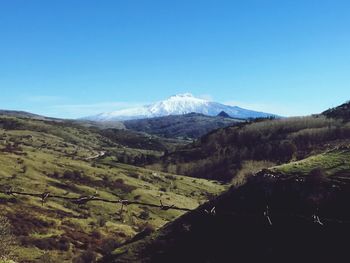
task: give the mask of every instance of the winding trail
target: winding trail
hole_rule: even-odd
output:
[[[104,151],[100,151],[99,153],[93,156],[85,158],[85,160],[88,160],[86,161],[96,159],[100,157],[102,157],[107,153]]]

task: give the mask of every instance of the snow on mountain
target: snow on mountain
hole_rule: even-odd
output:
[[[253,111],[234,106],[230,106],[194,97],[192,94],[186,93],[172,96],[165,100],[153,104],[135,108],[125,109],[100,114],[83,118],[84,120],[99,121],[108,121],[125,120],[136,119],[149,118],[173,115],[181,115],[194,112],[210,116],[217,116],[222,110],[234,118],[243,118],[241,119],[275,116],[274,114]]]

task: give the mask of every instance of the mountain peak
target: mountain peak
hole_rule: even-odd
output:
[[[186,101],[198,101],[205,102],[206,100],[196,97],[193,94],[189,93],[180,93],[182,94],[178,94],[171,96],[166,100],[165,101],[179,100]]]
[[[189,93],[179,93],[181,94],[177,94],[170,97],[171,98],[195,98],[193,94]]]
[[[217,116],[219,117],[230,118],[230,115],[225,112],[226,111],[221,111]]]
[[[272,114],[258,112],[230,106],[218,103],[195,97],[190,93],[184,93],[180,94],[174,95],[165,100],[157,102],[153,104],[135,108],[125,109],[107,113],[102,113],[98,115],[85,118],[86,120],[99,121],[108,121],[123,120],[140,119],[158,117],[173,115],[181,115],[191,113],[193,112],[209,116],[216,116],[222,112],[224,112],[233,118],[242,118],[240,119],[257,118],[275,116]]]

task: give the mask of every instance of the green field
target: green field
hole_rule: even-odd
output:
[[[298,161],[285,164],[275,167],[270,168],[272,171],[279,172],[283,174],[292,176],[295,175],[302,176],[306,176],[316,169],[320,169],[326,177],[338,177],[344,174],[348,174],[350,171],[350,149],[343,146],[320,154],[314,155],[308,158]]]
[[[100,198],[112,200],[124,199],[152,204],[174,205],[178,207],[193,209],[215,195],[223,191],[226,187],[217,182],[162,173],[120,163],[113,153],[119,151],[126,155],[140,150],[123,147],[88,129],[74,124],[9,117],[1,117],[0,127],[0,186],[3,192],[0,196],[1,215],[8,218],[13,227],[13,232],[17,239],[16,254],[19,262],[65,262],[70,262],[88,257],[100,257],[144,230],[151,231],[180,216],[184,212],[175,210],[164,210],[143,205],[125,205],[121,214],[121,204],[107,203],[94,201],[79,205],[66,200],[48,198],[43,206],[40,198],[30,196],[8,195],[3,193],[10,188],[16,192],[39,193],[48,192],[53,195],[75,198],[94,195]],[[105,156],[99,156],[103,152]]]

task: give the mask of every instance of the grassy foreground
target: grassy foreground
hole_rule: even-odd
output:
[[[17,243],[14,247],[17,262],[90,262],[108,253],[121,244],[143,231],[149,232],[180,216],[184,212],[173,210],[162,210],[145,206],[133,205],[124,206],[121,212],[121,205],[99,202],[91,202],[79,205],[66,200],[48,198],[43,206],[40,198],[28,196],[14,196],[5,194],[5,190],[11,189],[21,192],[40,193],[49,192],[53,195],[76,197],[92,195],[111,200],[125,199],[153,204],[164,204],[193,209],[213,196],[223,191],[226,187],[216,182],[162,173],[119,163],[115,157],[108,153],[118,150],[119,146],[91,130],[73,124],[11,117],[0,117],[0,186],[3,193],[0,194],[0,215],[8,219],[12,227]],[[123,147],[123,151],[130,150]]]

